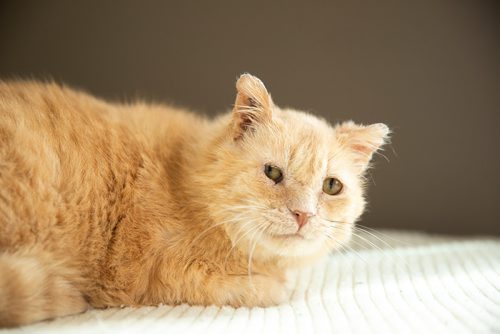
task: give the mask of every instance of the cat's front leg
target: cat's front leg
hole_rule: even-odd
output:
[[[212,303],[220,305],[229,305],[235,307],[242,307],[240,306],[252,307],[256,306],[263,307],[274,306],[287,301],[290,296],[290,291],[289,287],[286,283],[285,279],[281,278],[266,276],[258,274],[252,275],[232,275],[222,276],[213,281],[210,285],[211,295],[213,299]]]

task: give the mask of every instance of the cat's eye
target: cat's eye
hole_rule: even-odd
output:
[[[264,172],[266,176],[277,184],[283,180],[283,174],[280,168],[277,167],[269,164],[266,164],[264,167]]]
[[[323,183],[323,190],[326,194],[331,195],[335,195],[339,194],[342,190],[343,189],[343,185],[338,179],[334,178],[326,178]]]

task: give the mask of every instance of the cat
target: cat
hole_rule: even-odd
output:
[[[287,274],[320,259],[349,240],[353,226],[364,210],[364,174],[373,155],[388,140],[389,130],[385,124],[359,125],[350,121],[334,126],[308,113],[277,107],[260,79],[244,73],[236,82],[237,93],[233,111],[210,120],[182,109],[146,103],[112,104],[58,84],[27,81],[0,82],[0,327],[16,326],[82,312],[90,308],[188,303],[192,305],[269,306],[284,302],[288,299]]]

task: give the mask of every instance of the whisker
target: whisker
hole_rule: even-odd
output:
[[[383,249],[371,241],[358,234],[356,230],[355,229],[352,233],[353,236],[359,238],[371,247],[372,247],[381,252],[383,252]]]
[[[377,251],[382,253],[385,256],[387,253],[381,248],[372,242],[360,235],[358,232],[362,232],[367,233],[369,232],[361,229],[356,229],[352,231],[352,235],[355,237],[359,238],[361,240],[351,239],[351,242],[356,243],[354,244],[362,246],[361,250],[365,249],[366,250],[360,242],[361,241],[363,241],[371,247]],[[403,265],[399,264],[400,263],[396,264],[399,268],[405,270],[408,265],[406,261],[399,253],[395,252],[394,253],[394,254],[398,259],[402,261]],[[336,229],[345,231],[341,224],[340,226],[332,226],[333,229]],[[389,249],[394,249],[391,245],[387,245],[391,248]],[[352,247],[348,247],[352,250],[356,252]],[[377,238],[378,239],[382,242],[384,242],[384,240]],[[376,236],[372,234],[375,238]]]
[[[246,236],[252,232],[259,229],[260,227],[260,225],[254,225],[235,240],[232,246],[228,252],[225,258],[224,265],[224,267],[226,267],[228,258],[234,250],[239,242]],[[239,230],[241,230],[249,224],[252,223],[256,222],[255,221],[251,221],[241,226]]]
[[[192,244],[196,242],[198,240],[205,234],[209,231],[213,229],[222,225],[226,224],[226,221],[221,221],[210,226],[204,230],[199,234],[189,243],[187,248],[191,248]]]
[[[383,240],[379,238],[372,234],[370,235],[372,235],[382,242],[386,244],[389,249],[392,250],[394,255],[403,263],[403,267],[399,269],[408,269],[404,267],[407,267],[408,265],[408,264],[405,258],[400,255],[396,250],[396,248],[395,248]],[[366,233],[370,233],[367,231],[365,231],[361,229],[357,230]],[[400,265],[401,264],[397,264],[398,268]],[[359,233],[357,236],[360,237]],[[384,253],[382,250],[380,251],[383,253]]]
[[[340,254],[345,263],[350,265],[348,266],[352,275],[354,272],[354,264],[351,260],[350,262],[346,254],[348,251],[345,246],[345,245],[333,239],[334,240],[328,240],[326,241],[335,242],[335,244],[334,248],[332,249],[336,252],[334,253]],[[336,246],[338,246],[339,247],[335,247]]]
[[[376,236],[376,234],[379,234],[385,238],[392,240],[404,246],[408,246],[409,244],[401,240],[399,240],[375,229],[363,225],[357,224],[356,223],[356,228],[363,230],[368,233],[371,231],[374,238],[376,238],[385,244],[390,247],[393,247],[379,237]]]
[[[347,244],[342,244],[337,240],[334,237],[327,235],[328,239],[334,242],[341,247],[345,248],[350,252],[348,253],[352,253],[355,255],[362,261],[366,264],[367,263],[366,259],[361,256],[358,252]]]

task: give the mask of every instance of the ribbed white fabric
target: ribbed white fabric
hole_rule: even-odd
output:
[[[192,307],[185,305],[174,307],[168,306],[98,310],[93,310],[81,315],[69,317],[4,331],[6,333],[222,333],[414,333],[500,333],[500,239],[486,238],[462,238],[438,237],[415,233],[383,231],[375,236],[365,233],[352,244],[353,249],[332,255],[324,262],[300,273],[290,302],[277,307],[264,308]]]

